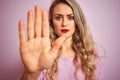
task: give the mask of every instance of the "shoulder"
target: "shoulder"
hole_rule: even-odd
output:
[[[46,70],[43,70],[40,74],[38,78],[38,80],[46,80],[45,74],[46,72]]]
[[[97,58],[99,59],[95,59],[96,69],[95,73],[97,78],[99,79],[97,80],[104,80],[103,77],[104,79],[103,68],[103,64],[101,60],[102,59]]]

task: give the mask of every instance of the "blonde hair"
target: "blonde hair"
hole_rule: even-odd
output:
[[[73,37],[73,42],[72,47],[75,52],[75,55],[74,60],[73,60],[76,67],[76,69],[74,73],[76,78],[76,80],[77,80],[77,72],[80,68],[82,70],[85,75],[85,80],[97,80],[96,75],[95,77],[96,64],[94,63],[94,59],[99,57],[98,56],[98,55],[96,51],[95,50],[95,43],[92,37],[88,26],[86,22],[85,17],[79,4],[74,0],[54,0],[51,6],[50,5],[49,14],[50,27],[51,31],[50,29],[50,34],[51,42],[55,42],[53,41],[58,37],[54,31],[54,29],[52,19],[54,7],[60,3],[63,3],[69,6],[73,10],[74,18],[76,24],[76,28],[74,33],[72,37]],[[56,80],[56,76],[58,71],[58,61],[60,56],[59,54],[58,56],[55,60],[52,66],[47,70],[46,75],[47,80]],[[60,50],[59,53],[60,54]]]

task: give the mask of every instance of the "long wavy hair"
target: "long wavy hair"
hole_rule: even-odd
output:
[[[74,75],[76,79],[77,80],[78,80],[77,77],[77,73],[79,69],[82,70],[82,71],[85,75],[85,80],[97,80],[96,75],[95,77],[96,64],[94,62],[95,58],[98,58],[98,55],[95,48],[95,43],[91,35],[91,33],[85,19],[85,17],[79,4],[74,0],[53,0],[53,1],[50,7],[49,12],[49,17],[50,27],[51,25],[50,30],[50,34],[51,42],[55,42],[53,41],[58,37],[55,32],[54,29],[53,23],[52,21],[53,11],[56,6],[57,5],[61,3],[63,3],[69,6],[72,10],[74,15],[74,19],[76,24],[76,28],[74,34],[72,36],[73,44],[72,42],[72,47],[75,52],[75,56],[73,60],[74,63],[76,67],[74,74]],[[47,80],[56,80],[56,76],[59,69],[58,68],[58,62],[60,55],[58,55],[58,56],[55,60],[53,64],[46,72],[46,76]],[[58,53],[60,54],[60,50]]]

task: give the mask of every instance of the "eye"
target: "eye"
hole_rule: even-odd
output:
[[[68,16],[68,20],[74,20],[74,16]]]
[[[55,19],[57,20],[61,20],[61,16],[56,16]]]

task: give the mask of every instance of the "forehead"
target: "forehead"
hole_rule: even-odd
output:
[[[73,10],[72,12],[71,6],[70,8],[67,4],[61,3],[60,3],[54,7],[53,14],[73,14]]]

